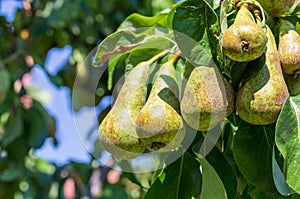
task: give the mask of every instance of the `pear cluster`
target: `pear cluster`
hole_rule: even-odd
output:
[[[180,75],[176,74],[176,63],[180,55],[180,50],[174,55],[169,55],[169,51],[163,51],[151,58],[136,65],[127,75],[123,85],[111,109],[101,123],[98,132],[103,148],[110,152],[115,156],[122,159],[129,159],[137,156],[148,150],[152,150],[160,152],[169,152],[180,146],[186,135],[188,126],[198,131],[209,131],[215,127],[228,116],[235,111],[241,119],[253,125],[269,125],[275,123],[283,106],[289,95],[300,95],[300,36],[293,24],[277,16],[287,13],[294,1],[286,1],[285,5],[280,0],[260,1],[246,1],[255,3],[253,7],[243,0],[238,3],[236,16],[233,24],[226,29],[220,41],[223,53],[230,61],[256,63],[251,61],[265,57],[265,61],[261,69],[250,78],[240,83],[235,93],[230,83],[223,75],[217,66],[213,64],[206,66],[196,66],[190,71],[186,80],[178,79]],[[276,40],[272,31],[266,23],[264,14],[274,17],[278,20],[279,38]],[[163,58],[170,57],[167,62],[161,62],[157,70],[153,70],[154,65]],[[154,79],[152,86],[148,86],[152,78]],[[246,65],[251,68],[251,63]]]
[[[229,27],[222,36],[222,48],[225,55],[229,58],[237,62],[246,62],[257,59],[265,53],[265,63],[261,70],[253,77],[245,82],[243,82],[236,95],[236,110],[241,119],[253,125],[268,125],[276,122],[279,114],[286,100],[291,93],[296,95],[300,93],[300,79],[298,78],[300,69],[300,36],[293,24],[286,20],[276,17],[287,12],[294,3],[294,1],[276,1],[259,1],[266,12],[266,13],[280,21],[279,26],[279,44],[277,45],[273,32],[267,25],[263,23],[259,14],[255,9],[251,12],[248,4],[242,4],[237,13],[234,24]]]
[[[178,53],[173,56],[159,67],[148,97],[147,91],[151,68],[152,63],[166,53],[162,52],[154,57],[150,60],[143,62],[134,67],[128,74],[113,106],[100,125],[98,133],[103,148],[110,152],[115,156],[122,159],[129,159],[137,156],[144,152],[148,149],[161,152],[169,152],[181,145],[186,133],[186,123],[196,130],[207,131],[213,128],[231,113],[234,108],[234,93],[232,88],[219,71],[216,66],[203,66],[195,67],[188,78],[181,100],[179,100],[175,93],[178,88],[174,63],[180,54]],[[177,84],[172,86],[172,82]]]

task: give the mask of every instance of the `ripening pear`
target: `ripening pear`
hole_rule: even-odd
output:
[[[164,50],[163,52],[155,56],[151,59],[147,61],[140,63],[130,71],[126,78],[122,87],[113,106],[110,111],[106,116],[101,123],[99,127],[98,134],[103,148],[117,157],[123,159],[129,159],[137,156],[145,150],[146,146],[141,143],[136,131],[136,124],[135,122],[140,111],[144,105],[146,100],[147,92],[147,87],[149,79],[151,66],[154,61],[166,54]]]
[[[221,43],[224,54],[233,60],[239,62],[243,62],[250,61],[256,59],[262,55],[265,50],[267,39],[265,32],[261,26],[261,25],[257,24],[254,19],[251,13],[246,6],[241,6],[237,13],[234,24],[229,27],[224,33]]]
[[[293,24],[286,20],[281,19],[280,22],[280,33],[278,49],[282,66],[283,71],[288,74],[293,74],[297,71],[300,70],[300,36],[293,25]]]
[[[233,112],[234,106],[234,94],[233,90],[229,84],[221,74],[216,66],[199,66],[194,68],[189,77],[187,81],[186,85],[180,105],[181,107],[181,113],[184,120],[193,128],[202,131],[208,131],[214,127],[225,118]]]
[[[138,134],[142,142],[148,145],[148,147],[161,152],[167,152],[173,149],[178,147],[183,139],[185,134],[185,127],[181,117],[175,109],[167,102],[162,99],[158,94],[164,89],[169,89],[173,92],[174,90],[166,81],[164,77],[172,78],[176,83],[176,72],[173,64],[176,60],[179,54],[175,54],[169,61],[160,66],[157,75],[146,103],[140,112],[138,116],[136,121]],[[172,98],[173,96],[168,97]]]
[[[263,9],[267,11],[268,14],[274,17],[278,17],[284,14],[288,13],[288,12],[295,2],[295,0],[257,0],[257,2],[259,2],[263,8]]]
[[[265,64],[261,70],[257,75],[244,83],[240,89],[237,94],[236,103],[236,107],[238,115],[245,121],[251,124],[256,125],[268,125],[274,123],[276,121],[284,103],[289,95],[287,87],[283,77],[282,69],[281,68],[279,55],[276,46],[275,40],[273,34],[267,25],[267,34],[268,40],[266,54],[266,59]]]

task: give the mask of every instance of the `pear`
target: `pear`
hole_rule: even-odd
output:
[[[181,113],[184,120],[193,128],[202,131],[207,131],[211,129],[217,125],[221,121],[226,117],[231,114],[234,108],[234,94],[233,90],[229,84],[224,78],[219,71],[216,66],[199,66],[194,68],[189,77],[187,81],[186,85],[180,105],[181,107]]]
[[[280,22],[280,33],[278,49],[282,66],[283,71],[288,74],[293,74],[297,71],[300,70],[300,36],[293,25],[293,24],[286,20],[281,19]]]
[[[114,155],[115,157],[123,159],[129,159],[137,156],[141,154],[147,147],[141,143],[137,134],[135,121],[140,111],[144,105],[146,100],[147,90],[147,86],[150,75],[150,69],[152,64],[159,58],[165,55],[167,53],[164,51],[159,54],[155,56],[151,59],[147,61],[140,63],[129,72],[119,93],[113,106],[101,123],[98,130],[98,134],[103,148]]]
[[[179,54],[175,54],[169,61],[160,66],[157,75],[146,103],[140,112],[138,116],[136,121],[138,134],[142,142],[146,144],[151,148],[160,152],[167,152],[173,149],[178,147],[183,139],[185,134],[185,127],[181,117],[175,109],[168,103],[160,98],[159,93],[164,89],[169,89],[173,92],[175,88],[171,88],[169,84],[166,82],[164,77],[172,78],[176,83],[176,72],[173,64],[176,60]],[[172,98],[171,94],[169,98]]]
[[[268,14],[274,17],[278,17],[284,14],[288,13],[288,12],[295,2],[295,0],[257,0],[257,2],[259,2],[264,9],[265,10],[266,10]]]
[[[221,43],[224,54],[234,61],[240,62],[244,62],[253,60],[261,56],[265,49],[267,41],[266,35],[263,29],[260,25],[256,23],[250,11],[245,6],[241,6],[237,13],[234,24],[229,27],[224,33],[222,37]]]
[[[238,115],[245,121],[251,124],[256,125],[268,125],[274,123],[276,121],[284,103],[289,95],[287,87],[283,77],[282,69],[281,68],[279,54],[277,50],[275,40],[273,34],[267,25],[267,34],[268,40],[266,54],[266,59],[265,64],[261,70],[258,74],[249,80],[244,83],[240,89],[237,94],[236,103],[236,107]]]

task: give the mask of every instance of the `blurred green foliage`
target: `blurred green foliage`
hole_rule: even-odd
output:
[[[87,164],[81,164],[74,162],[59,167],[34,156],[34,150],[41,147],[47,137],[53,139],[53,144],[57,145],[55,134],[56,130],[55,119],[45,109],[42,102],[37,101],[33,96],[40,95],[40,93],[29,94],[28,77],[34,65],[38,64],[43,67],[48,51],[55,47],[61,48],[69,44],[72,48],[72,54],[69,62],[54,77],[44,70],[56,86],[67,86],[72,88],[77,71],[77,64],[81,62],[93,48],[108,35],[115,31],[118,26],[129,14],[136,12],[150,16],[170,6],[175,1],[140,0],[23,0],[23,7],[17,10],[15,18],[11,23],[4,17],[0,15],[0,82],[1,86],[0,91],[0,198],[68,198],[72,197],[79,198],[85,197],[96,198],[97,194],[91,194],[90,187],[92,183],[102,183],[107,180],[103,177],[91,182],[90,178],[97,165]],[[108,184],[104,186],[103,198],[125,198],[128,192],[125,188],[125,183],[120,181],[114,186]],[[116,187],[124,190],[120,192],[115,191],[109,187]],[[109,169],[105,168],[102,176],[106,175]]]

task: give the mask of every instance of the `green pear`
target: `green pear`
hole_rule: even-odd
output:
[[[199,66],[194,68],[189,77],[187,81],[186,85],[180,105],[181,107],[181,113],[184,120],[193,128],[202,131],[208,131],[214,127],[226,117],[231,114],[234,108],[234,94],[233,90],[229,84],[221,74],[216,66]]]
[[[300,36],[293,25],[293,24],[286,20],[281,19],[280,22],[280,33],[278,49],[282,66],[283,71],[288,74],[293,74],[297,71],[300,70]]]
[[[178,55],[176,54],[168,61],[161,66],[158,71],[150,93],[146,103],[140,112],[138,116],[136,121],[138,134],[142,142],[146,144],[151,148],[155,150],[159,150],[161,152],[167,152],[179,146],[184,137],[185,133],[185,127],[181,117],[175,109],[168,103],[160,98],[159,93],[164,89],[169,89],[174,92],[174,89],[166,82],[164,77],[172,78],[176,83],[176,72],[173,64],[177,60]],[[172,96],[168,97],[172,99]]]
[[[266,59],[265,64],[261,70],[257,75],[244,83],[240,89],[237,94],[236,103],[236,107],[238,115],[245,121],[251,124],[256,125],[268,125],[274,123],[276,121],[284,103],[289,95],[287,87],[283,77],[282,69],[281,68],[279,54],[277,50],[275,40],[273,34],[267,25],[267,34],[268,40],[266,54]]]
[[[110,111],[106,116],[101,123],[99,127],[98,134],[103,148],[110,152],[115,156],[122,159],[129,159],[137,156],[141,154],[147,147],[141,143],[136,131],[136,124],[135,122],[140,111],[144,105],[146,101],[147,91],[147,87],[150,75],[150,69],[152,64],[159,58],[165,55],[166,53],[164,50],[163,52],[155,56],[151,59],[147,61],[140,63],[129,72],[119,93],[113,106]]]
[[[278,17],[284,14],[288,13],[288,12],[295,2],[295,0],[257,0],[257,2],[259,2],[263,8],[263,9],[267,11],[268,14],[274,17]]]
[[[248,8],[244,6],[241,6],[237,13],[234,24],[229,27],[224,33],[221,42],[223,53],[231,59],[238,62],[243,62],[250,61],[256,59],[262,55],[265,50],[267,39],[266,35],[261,25],[257,24]]]

